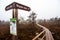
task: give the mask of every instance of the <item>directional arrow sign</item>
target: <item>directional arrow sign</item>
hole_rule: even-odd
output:
[[[20,9],[28,11],[32,10],[30,8],[30,7],[24,5],[14,2],[13,3],[7,6],[6,7],[5,9],[6,11],[12,9]]]

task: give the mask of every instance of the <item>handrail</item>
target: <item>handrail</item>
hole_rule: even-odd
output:
[[[32,40],[36,40],[38,37],[42,35],[42,33],[44,33],[45,31],[45,33],[41,39],[37,39],[39,40],[43,40],[44,37],[46,37],[46,40],[54,40],[54,39],[51,32],[50,31],[50,30],[43,26],[37,23],[36,23],[39,27],[43,28],[43,31],[37,35],[37,36],[32,39]]]
[[[45,30],[42,31],[42,32],[37,35],[37,36],[32,39],[33,40],[37,39],[41,34],[45,32]]]
[[[40,39],[42,40],[46,35],[45,35]]]

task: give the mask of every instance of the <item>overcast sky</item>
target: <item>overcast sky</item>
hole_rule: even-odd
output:
[[[60,0],[0,0],[0,20],[10,20],[10,19],[12,16],[12,10],[6,11],[5,12],[5,7],[13,2],[17,2],[30,7],[31,9],[31,11],[30,12],[22,10],[19,9],[18,14],[19,12],[19,17],[17,18],[24,17],[22,18],[27,19],[30,14],[32,11],[36,13],[37,15],[37,19],[48,19],[54,17],[60,17]]]

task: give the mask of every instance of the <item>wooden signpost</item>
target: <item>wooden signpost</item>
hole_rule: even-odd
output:
[[[10,25],[11,23],[10,28],[10,32],[13,36],[13,39],[11,40],[15,40],[15,36],[17,36],[17,32],[18,22],[18,9],[25,10],[26,11],[30,11],[31,10],[30,7],[24,5],[14,2],[13,3],[7,6],[6,6],[5,10],[7,11],[11,9],[12,9],[12,19],[11,17],[10,22],[11,20]]]

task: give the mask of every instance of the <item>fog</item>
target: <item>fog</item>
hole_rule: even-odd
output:
[[[25,5],[30,7],[31,9],[31,11],[30,12],[22,10],[19,9],[18,14],[19,12],[19,17],[17,18],[24,17],[22,18],[27,19],[29,15],[32,11],[36,13],[37,15],[37,19],[48,19],[54,17],[60,17],[60,0],[0,0],[0,20],[10,20],[10,19],[12,16],[12,9],[8,11],[5,11],[5,7],[13,2],[17,2]]]

